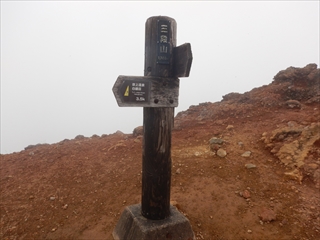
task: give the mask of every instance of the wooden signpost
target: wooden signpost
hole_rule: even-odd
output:
[[[133,76],[119,76],[114,85],[113,90],[117,102],[120,107],[143,107],[143,126],[144,130],[143,141],[142,180],[142,188],[141,211],[142,216],[151,220],[159,220],[168,218],[170,214],[171,157],[171,132],[173,127],[174,117],[174,107],[178,107],[179,87],[179,81],[178,77],[188,77],[190,71],[192,60],[192,56],[191,47],[189,43],[176,47],[176,21],[172,18],[161,16],[147,18],[145,36],[145,55],[144,76],[139,77]]]

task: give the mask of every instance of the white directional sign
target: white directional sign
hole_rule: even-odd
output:
[[[130,76],[126,76],[120,75],[117,79],[112,89],[118,104],[121,107],[178,107],[179,87],[179,78],[166,78],[146,76],[142,77]]]

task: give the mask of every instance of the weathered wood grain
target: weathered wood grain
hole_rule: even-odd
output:
[[[174,48],[173,51],[173,58],[174,76],[177,77],[188,77],[190,73],[191,66],[193,58],[192,54],[191,47],[190,43],[186,43],[184,44]]]
[[[170,214],[170,198],[171,176],[171,131],[173,127],[174,111],[174,107],[158,108],[145,107],[143,111],[143,123],[144,127],[143,148],[142,173],[142,187],[141,212],[144,217],[155,220],[167,218]],[[144,75],[147,76],[170,78],[174,77],[173,60],[173,49],[176,45],[176,23],[174,19],[168,17],[160,16],[147,19],[145,37],[145,66]],[[169,31],[167,39],[169,47],[168,64],[160,64],[158,60],[159,54],[159,20],[166,24],[167,22]]]

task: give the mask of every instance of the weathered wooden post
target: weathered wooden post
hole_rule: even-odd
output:
[[[163,94],[164,101],[167,101],[168,106],[159,108],[153,107],[144,107],[143,114],[144,119],[143,124],[144,128],[143,147],[142,174],[142,215],[147,218],[157,220],[167,218],[170,214],[170,197],[171,175],[171,131],[173,127],[174,113],[174,107],[169,106],[175,101],[164,93]],[[176,20],[166,17],[153,17],[148,19],[146,23],[145,42],[145,64],[144,75],[147,76],[164,77],[162,78],[174,77],[173,58],[173,50],[176,45]],[[162,84],[168,84],[166,80]],[[154,99],[155,103],[160,100]]]
[[[145,37],[145,62],[144,77],[119,76],[113,88],[114,93],[119,106],[137,106],[144,107],[143,112],[144,116],[143,121],[144,130],[143,143],[142,176],[142,193],[141,204],[133,205],[126,208],[122,214],[113,234],[114,239],[163,239],[168,238],[195,239],[189,221],[179,211],[170,205],[171,167],[171,132],[174,120],[174,107],[178,106],[179,84],[179,77],[188,77],[191,68],[192,56],[190,43],[176,47],[176,20],[163,16],[147,18]]]

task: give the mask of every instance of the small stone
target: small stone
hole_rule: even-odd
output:
[[[234,126],[232,125],[228,125],[226,128],[226,130],[230,130],[234,128]]]
[[[287,123],[288,127],[294,127],[298,124],[297,123],[293,121],[290,121]]]
[[[50,198],[51,201],[54,201],[55,199],[54,195],[53,197],[52,195]]]
[[[250,198],[250,196],[251,196],[249,191],[248,190],[244,190],[242,194],[242,196],[246,199]]]
[[[248,169],[256,168],[256,165],[249,163],[244,165],[246,166],[245,167]]]
[[[64,204],[66,205],[62,206],[62,209],[66,210],[68,208],[68,204]]]
[[[180,174],[181,172],[180,168],[179,167],[176,171],[176,174]]]
[[[217,151],[217,155],[220,157],[225,157],[227,154],[225,150],[221,148]]]
[[[219,138],[214,137],[210,139],[209,142],[211,144],[221,144],[219,145],[223,144],[224,140]]]
[[[260,210],[259,218],[264,222],[270,222],[274,220],[276,220],[276,215],[274,211],[265,207]]]
[[[54,228],[50,231],[54,232],[58,229],[56,228]]]
[[[248,229],[247,231],[248,233],[252,233],[252,230]]]
[[[251,151],[247,151],[245,152],[240,156],[245,157],[250,157],[251,155]]]
[[[211,151],[216,152],[221,146],[222,145],[216,144],[210,144],[210,147]]]

